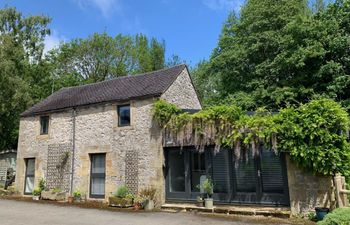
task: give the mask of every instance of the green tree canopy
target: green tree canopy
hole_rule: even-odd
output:
[[[43,16],[33,16],[25,17],[14,8],[5,8],[0,10],[0,150],[8,148],[16,148],[17,142],[19,119],[19,114],[25,110],[27,106],[33,102],[33,91],[32,86],[35,81],[35,76],[39,76],[38,66],[41,64],[44,45],[43,42],[45,36],[50,32],[46,25],[50,22],[50,18]]]
[[[96,33],[85,39],[75,39],[69,42],[61,44],[60,47],[50,52],[47,59],[56,67],[53,69],[54,79],[59,83],[55,86],[59,87],[68,85],[70,86],[88,83],[92,83],[130,74],[147,72],[163,68],[165,63],[164,58],[165,46],[164,42],[159,42],[153,38],[149,41],[147,37],[141,34],[135,36],[119,35],[112,37],[105,33],[100,34]]]
[[[204,87],[204,92],[209,93],[209,102],[216,102],[220,99],[237,102],[246,99],[249,104],[242,104],[250,110],[258,106],[266,106],[272,109],[276,109],[291,104],[297,104],[310,101],[314,96],[326,96],[340,102],[345,106],[349,105],[350,95],[349,91],[350,87],[349,55],[350,47],[349,0],[339,0],[324,9],[322,1],[317,1],[316,10],[311,10],[306,1],[302,0],[248,0],[242,9],[239,18],[233,12],[224,24],[218,45],[214,50],[208,64],[200,74],[198,80],[202,80],[202,83],[215,83],[215,86]]]

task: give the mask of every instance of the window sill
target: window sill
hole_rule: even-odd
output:
[[[134,126],[132,125],[128,126],[114,126],[114,131],[125,130],[134,130]]]
[[[41,135],[37,135],[36,139],[37,138],[39,140],[45,140],[50,139],[50,135],[48,134],[43,134]]]

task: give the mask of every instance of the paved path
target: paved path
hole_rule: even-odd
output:
[[[195,225],[199,224],[212,225],[253,225],[249,223],[236,222],[220,219],[215,219],[187,213],[163,213],[159,212],[151,213],[139,213],[117,212],[93,209],[86,209],[75,207],[64,207],[55,205],[5,200],[0,200],[0,224],[3,225],[139,225]]]

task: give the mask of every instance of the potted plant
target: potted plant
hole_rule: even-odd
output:
[[[36,201],[38,201],[40,198],[41,192],[40,188],[35,188],[32,193],[33,195],[32,199]]]
[[[149,211],[154,209],[155,202],[154,204],[155,199],[156,189],[154,188],[145,188],[140,191],[140,196],[142,196],[143,197],[145,201],[144,202],[144,209]]]
[[[77,190],[73,192],[74,201],[77,202],[81,202],[81,195],[82,197],[80,190]]]
[[[197,199],[197,206],[200,207],[204,207],[204,199],[203,195],[198,195],[196,201]]]
[[[143,197],[139,195],[138,195],[134,198],[133,207],[135,211],[142,209],[144,205],[145,200],[144,197]]]
[[[206,196],[204,200],[205,204],[205,208],[209,209],[213,208],[213,199],[211,197],[213,193],[213,184],[211,180],[212,179],[207,178],[201,185],[202,189],[203,189],[204,193]]]
[[[128,207],[132,206],[132,199],[133,197],[129,192],[128,188],[124,185],[122,186],[120,186],[117,190],[113,195],[114,196],[109,197],[109,204],[110,206],[123,207]]]
[[[74,197],[72,196],[68,196],[67,201],[69,202],[67,203],[71,203],[70,204],[74,202]]]

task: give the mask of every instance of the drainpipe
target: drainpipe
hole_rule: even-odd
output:
[[[74,172],[75,154],[75,136],[76,118],[76,110],[77,109],[73,108],[72,115],[72,161],[71,176],[71,180],[70,195],[74,194],[73,193],[74,176]]]

